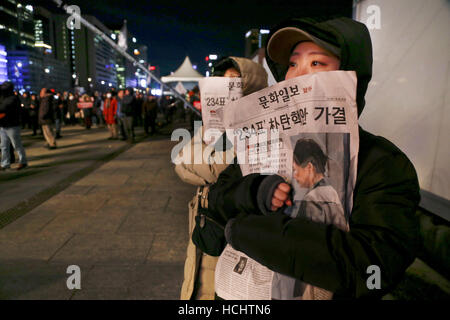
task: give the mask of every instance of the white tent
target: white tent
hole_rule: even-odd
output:
[[[166,83],[171,82],[198,82],[203,76],[192,67],[192,63],[187,55],[184,61],[180,67],[172,74],[167,76],[161,77],[162,82]]]

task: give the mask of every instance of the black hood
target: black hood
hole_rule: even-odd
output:
[[[372,46],[369,31],[365,25],[349,18],[343,17],[330,19],[324,18],[311,18],[291,19],[282,23],[272,30],[269,38],[278,30],[285,27],[296,27],[324,41],[334,45],[340,48],[340,70],[356,71],[358,81],[357,86],[357,97],[358,115],[360,115],[365,105],[365,101],[364,97],[370,80],[372,76]],[[266,51],[266,60],[275,78],[278,82],[283,81],[287,70],[287,66],[283,66],[270,59]]]
[[[3,96],[9,96],[14,94],[14,85],[12,82],[6,81],[0,85],[0,94]]]

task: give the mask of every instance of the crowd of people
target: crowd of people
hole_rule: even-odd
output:
[[[4,82],[0,87],[0,120],[1,152],[2,156],[1,169],[6,171],[15,160],[15,150],[19,157],[19,165],[16,169],[21,170],[28,165],[25,152],[21,140],[21,129],[27,128],[32,130],[32,136],[42,135],[46,142],[46,146],[50,151],[57,148],[56,140],[63,137],[62,128],[66,126],[84,126],[88,131],[93,126],[104,127],[108,128],[110,135],[108,139],[113,140],[121,139],[133,144],[135,137],[135,127],[142,126],[146,135],[154,135],[157,131],[158,126],[171,122],[174,114],[183,118],[190,112],[185,112],[184,105],[180,100],[168,95],[156,96],[151,94],[145,95],[130,87],[123,90],[112,89],[104,94],[98,91],[91,93],[67,92],[61,92],[51,88],[42,88],[39,93],[14,91],[14,85],[10,82]],[[160,116],[157,123],[158,113]]]

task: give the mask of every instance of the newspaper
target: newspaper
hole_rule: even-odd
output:
[[[223,121],[224,113],[224,106],[230,102],[238,99],[243,96],[242,89],[242,78],[216,77],[208,77],[200,80],[199,83],[199,87],[201,95],[202,116],[203,128],[204,131],[203,138],[206,144],[214,143],[224,132],[224,125]]]
[[[293,218],[304,217],[316,222],[331,224],[348,232],[348,223],[353,201],[353,191],[356,179],[359,142],[356,97],[357,78],[354,71],[331,71],[311,74],[284,81],[228,104],[224,116],[224,123],[228,139],[232,138],[243,175],[254,173],[275,173],[283,176],[293,189],[293,204],[283,212]],[[267,268],[228,245],[219,258],[215,275],[217,295],[225,299],[301,299],[308,285],[288,276],[272,272],[268,273]],[[240,275],[233,271],[238,257],[246,257],[246,264],[252,266]],[[251,279],[260,279],[264,274],[264,281],[255,281]]]
[[[247,300],[252,299],[267,300],[271,300],[271,293],[273,272],[255,261],[243,253],[233,249],[229,244],[221,255],[221,262],[216,266],[215,277],[215,289],[217,294],[222,298],[228,300]],[[253,299],[253,296],[258,297]]]

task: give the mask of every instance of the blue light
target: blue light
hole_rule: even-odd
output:
[[[7,68],[7,54],[3,45],[0,45],[0,83],[2,83],[8,80],[8,78],[7,73],[8,75]]]

